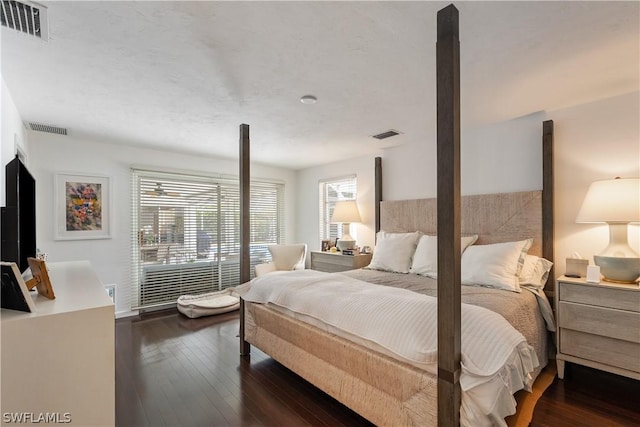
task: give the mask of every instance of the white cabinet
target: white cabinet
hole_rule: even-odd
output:
[[[558,278],[556,293],[556,311],[558,327],[557,336],[557,362],[559,378],[563,378],[565,361],[576,363],[640,380],[640,288],[636,285],[627,285],[604,282],[598,284],[588,283],[581,279],[563,277]]]
[[[50,300],[32,293],[36,309],[35,313],[28,313],[2,309],[0,319],[1,387],[2,393],[0,402],[3,424],[10,421],[6,417],[23,417],[24,422],[49,417],[50,422],[62,422],[74,426],[115,426],[115,319],[114,306],[88,261],[47,264],[56,299]]]

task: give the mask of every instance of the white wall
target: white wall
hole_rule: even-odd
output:
[[[470,128],[461,128],[461,191],[463,195],[535,190],[542,187],[542,173],[537,167],[541,161],[541,145],[543,113],[536,113],[517,119]],[[404,145],[385,150],[383,158],[383,197],[386,201],[435,197],[437,192],[436,182],[437,172],[436,168],[437,160],[436,133],[431,141],[412,141]]]
[[[516,119],[462,130],[461,141],[461,178],[462,194],[476,194],[534,190],[542,188],[541,152],[542,122],[548,119],[554,120],[555,136],[555,251],[556,275],[565,272],[565,258],[575,251],[594,262],[592,257],[605,247],[608,241],[608,230],[606,225],[575,224],[575,218],[589,185],[593,181],[621,176],[625,177],[640,176],[640,94],[636,92],[625,95],[550,112],[540,112]],[[364,223],[358,226],[358,244],[374,245],[373,184],[374,164],[373,155],[361,158],[298,171],[299,191],[297,196],[298,240],[309,244],[310,249],[315,250],[319,248],[317,180],[354,173],[358,176],[358,200]],[[397,200],[436,197],[436,148],[434,135],[433,141],[413,141],[397,147],[383,150],[383,200]],[[630,244],[637,251],[640,238],[640,226],[630,226]]]
[[[296,197],[296,210],[297,226],[296,241],[308,244],[309,250],[320,250],[319,221],[319,195],[318,191],[319,181],[334,178],[355,174],[357,178],[357,201],[362,221],[361,223],[351,225],[351,230],[356,230],[357,236],[357,245],[374,247],[375,240],[374,183],[374,169],[375,157],[381,155],[380,153],[316,167],[309,168],[297,171],[296,175],[298,191]],[[309,256],[306,263],[309,264]]]
[[[31,169],[37,183],[37,233],[38,247],[48,254],[49,262],[89,259],[103,284],[116,283],[116,312],[128,312],[131,258],[130,249],[131,232],[130,213],[130,165],[142,165],[159,168],[233,175],[238,176],[238,161],[234,159],[221,159],[202,156],[196,156],[116,145],[66,136],[37,132],[29,132]],[[111,239],[101,240],[54,241],[54,175],[61,172],[79,174],[98,174],[110,176],[112,200]],[[294,198],[296,187],[293,171],[284,169],[251,164],[251,177],[279,180],[285,183],[285,212],[288,234],[287,241],[291,241],[295,224],[295,211]]]
[[[2,167],[0,171],[0,205],[5,206],[5,179],[4,166],[15,157],[16,149],[16,140],[28,156],[28,142],[25,129],[22,120],[4,79],[1,79],[1,94],[0,92],[1,102],[0,112],[1,120],[1,128],[0,135],[1,139],[0,156],[0,164]],[[26,166],[29,167],[28,161]]]
[[[435,136],[431,141],[412,141],[401,146],[385,149],[380,153],[298,171],[297,175],[299,191],[297,195],[298,240],[309,245],[310,250],[318,250],[320,245],[318,221],[318,180],[353,174],[357,174],[358,204],[363,222],[356,226],[358,245],[375,245],[374,181],[374,157],[382,156],[383,200],[398,200],[436,197],[436,141]],[[495,192],[523,191],[540,189],[542,185],[542,173],[538,166],[541,162],[541,146],[543,113],[539,113],[502,123],[463,130],[461,141],[462,194],[479,194]]]
[[[621,177],[640,177],[640,91],[628,94],[551,112],[547,115],[554,120],[555,138],[555,258],[558,274],[565,271],[565,259],[575,251],[593,264],[593,255],[602,251],[608,243],[608,229],[607,225],[589,224],[576,224],[575,220],[589,186],[593,181]],[[640,253],[640,226],[632,224],[629,228],[629,244]]]

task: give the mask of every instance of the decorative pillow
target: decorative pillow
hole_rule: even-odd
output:
[[[437,278],[437,236],[423,235],[419,240],[413,259],[411,267],[409,272],[413,274],[425,275],[433,278]],[[461,237],[461,252],[463,253],[467,247],[473,244],[478,238],[477,234],[470,236]]]
[[[379,270],[403,273],[408,273],[411,266],[413,256],[420,236],[420,232],[406,233],[390,233],[383,231],[377,232],[377,240],[376,245],[369,268]]]
[[[293,270],[300,267],[300,265],[304,266],[306,251],[306,244],[277,244],[268,246],[274,265],[275,263],[276,270]]]
[[[548,278],[553,263],[543,258],[527,254],[525,258],[522,270],[519,275],[519,283],[521,286],[525,285],[534,287],[538,289],[543,289]]]
[[[518,275],[522,269],[525,257],[532,243],[532,239],[515,242],[509,242],[485,245],[470,246],[462,255],[461,264],[461,279],[463,285],[479,285],[520,292]]]

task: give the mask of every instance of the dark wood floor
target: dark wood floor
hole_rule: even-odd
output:
[[[325,426],[367,426],[371,424],[254,348],[249,361],[238,357],[238,314],[234,313],[197,319],[188,319],[173,310],[137,317],[116,320],[116,420],[117,426]],[[640,426],[640,382],[577,366],[570,366],[564,381],[557,380],[550,386],[536,406],[532,426]]]

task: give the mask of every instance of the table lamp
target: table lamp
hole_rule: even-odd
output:
[[[640,221],[640,178],[617,178],[610,180],[595,181],[591,184],[577,217],[576,222],[581,223],[608,223],[610,239],[608,246],[598,255],[594,255],[594,263],[598,265],[605,280],[624,283],[634,283],[640,275],[640,255],[631,248],[628,243],[627,223]]]
[[[331,219],[331,223],[342,223],[342,236],[338,241],[337,246],[340,251],[344,251],[346,249],[351,249],[355,247],[355,239],[350,234],[350,223],[356,222],[360,222],[361,218],[355,200],[350,200],[346,201],[337,201]]]

